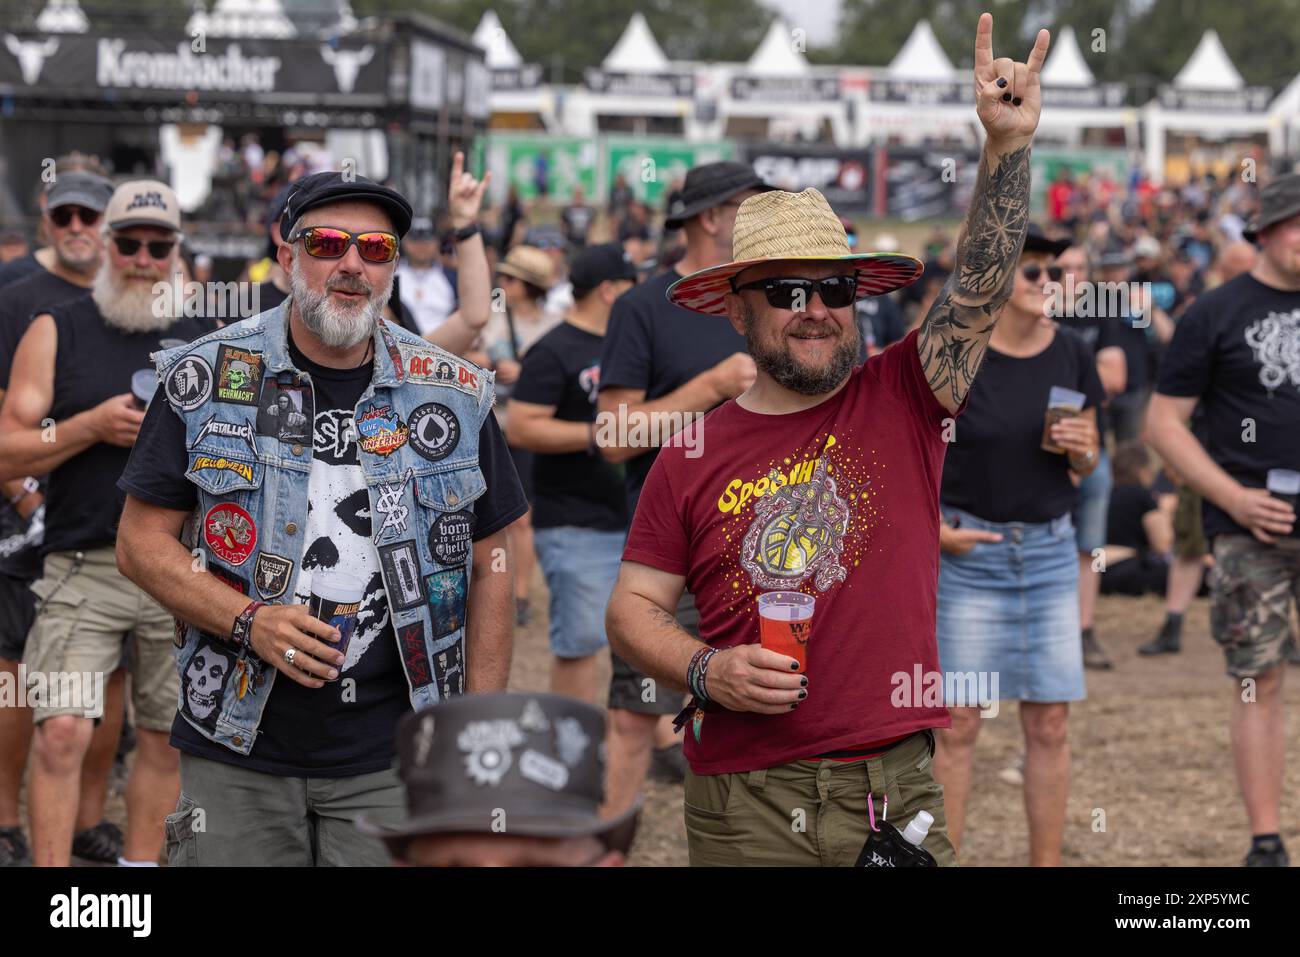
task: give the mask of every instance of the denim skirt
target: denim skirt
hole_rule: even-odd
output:
[[[962,557],[941,554],[937,610],[937,637],[941,667],[945,673],[976,673],[991,689],[996,681],[998,699],[1051,703],[1081,700],[1085,695],[1078,603],[1078,570],[1074,528],[1069,513],[1047,523],[992,523],[961,510],[943,506],[941,512],[946,521],[957,515],[962,529],[982,529],[1002,534],[1000,543],[978,543]]]

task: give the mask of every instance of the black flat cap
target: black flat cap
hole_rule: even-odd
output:
[[[350,201],[370,202],[383,208],[392,220],[395,233],[401,238],[409,230],[413,215],[412,205],[397,191],[358,174],[349,174],[345,180],[343,173],[331,171],[314,174],[301,179],[294,184],[286,201],[280,224],[281,239],[289,240],[292,227],[302,214],[310,209],[330,203]]]
[[[1068,239],[1049,239],[1038,224],[1030,223],[1027,229],[1024,252],[1041,252],[1056,256],[1072,245],[1072,241]]]

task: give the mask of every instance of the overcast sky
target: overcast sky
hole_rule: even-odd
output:
[[[809,45],[822,46],[831,42],[838,22],[840,0],[760,0],[764,5],[783,14],[790,23],[791,27],[801,27],[805,30]]]

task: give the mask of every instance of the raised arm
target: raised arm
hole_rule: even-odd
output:
[[[490,318],[491,278],[483,237],[481,232],[457,244],[457,291],[459,306],[441,325],[426,337],[431,342],[455,354],[462,355],[470,348]],[[449,185],[449,213],[453,229],[462,229],[477,221],[483,196],[490,181],[491,173],[486,171],[481,181],[464,170],[464,154],[458,151],[454,156]]]
[[[1041,103],[1039,76],[1049,45],[1049,32],[1041,29],[1026,64],[992,56],[992,15],[983,13],[977,29],[974,76],[977,113],[986,133],[975,190],[958,238],[954,272],[923,321],[918,337],[919,356],[931,388],[944,408],[954,412],[964,400],[982,362],[997,315],[1010,294],[1029,219],[1030,182],[1029,167],[1030,144],[1039,119]]]

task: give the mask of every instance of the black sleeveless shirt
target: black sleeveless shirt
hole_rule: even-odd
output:
[[[57,424],[112,397],[130,391],[133,372],[154,367],[148,355],[160,349],[161,338],[192,340],[216,328],[211,319],[179,318],[168,329],[147,333],[128,334],[106,324],[89,293],[51,308],[57,332],[53,398],[49,415]],[[41,555],[57,551],[94,549],[114,545],[124,497],[116,486],[132,449],[98,442],[62,463],[50,474],[46,498],[45,537]]]

